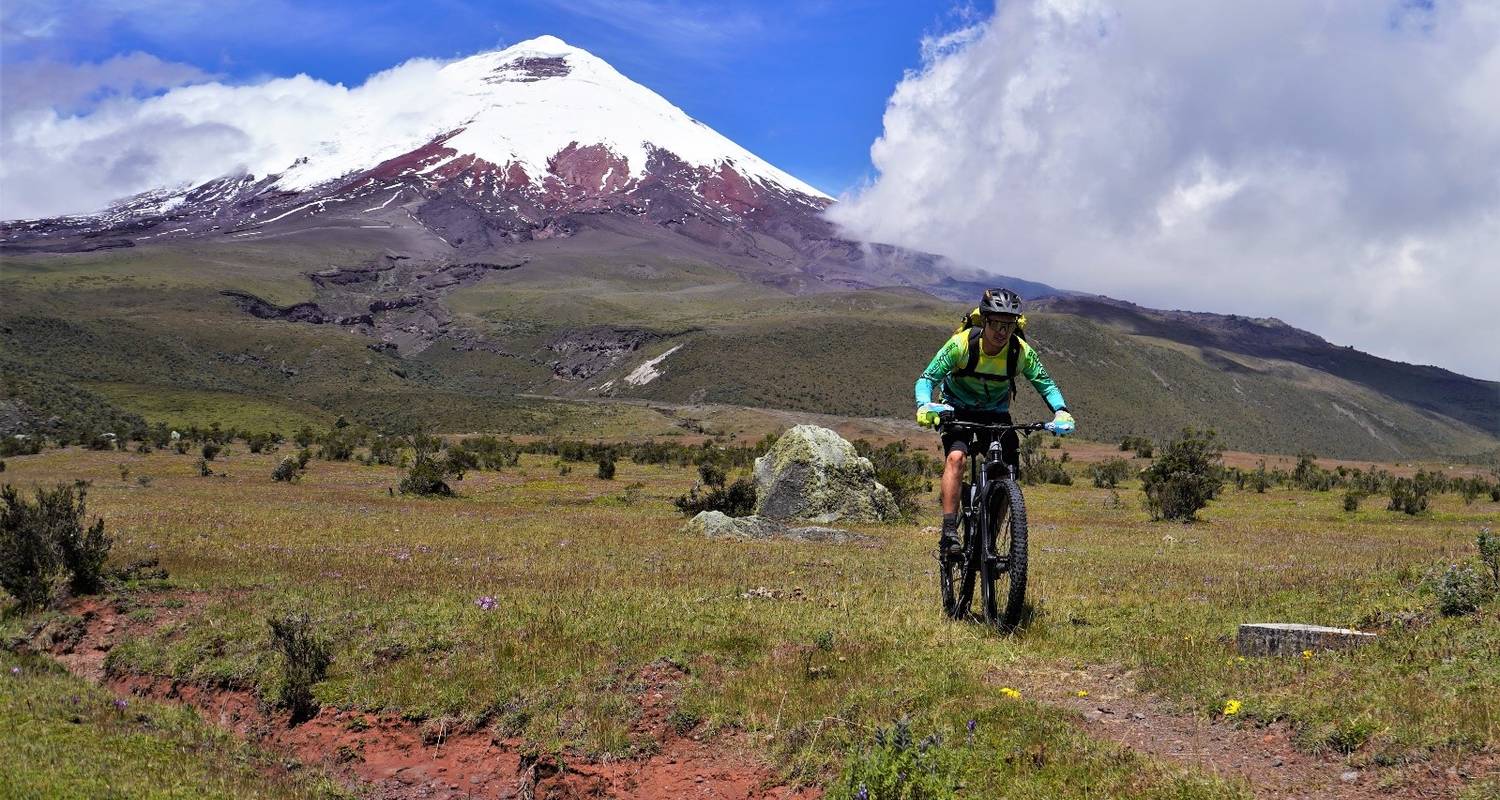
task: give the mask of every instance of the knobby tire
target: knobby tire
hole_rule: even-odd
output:
[[[984,620],[1004,633],[1013,630],[1020,624],[1025,608],[1025,594],[1027,582],[1027,520],[1021,488],[1015,480],[1005,479],[990,484],[985,509],[986,534],[984,541],[987,554],[1006,554],[1008,565],[1004,572],[994,568],[992,560],[988,557],[980,559]]]

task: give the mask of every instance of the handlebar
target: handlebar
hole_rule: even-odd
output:
[[[981,430],[990,430],[1000,432],[1014,431],[1021,432],[1032,432],[1045,430],[1046,423],[1040,422],[1015,424],[995,423],[981,423],[953,420],[950,413],[944,413],[939,420],[938,428],[961,428]]]

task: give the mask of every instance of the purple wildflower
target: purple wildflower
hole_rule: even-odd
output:
[[[868,800],[869,796],[868,788],[862,783],[859,789],[855,796],[858,800]]]
[[[125,699],[121,698],[115,700],[113,704],[115,708],[119,711],[123,711],[128,707],[128,703]]]
[[[975,731],[977,723],[975,719],[970,719],[967,723],[967,728],[968,732],[972,734]]]
[[[21,669],[17,666],[13,666],[10,673],[14,676],[19,676],[21,673]]]
[[[475,605],[483,611],[491,611],[495,609],[497,605],[497,603],[494,597],[486,595],[478,598],[475,602]]]

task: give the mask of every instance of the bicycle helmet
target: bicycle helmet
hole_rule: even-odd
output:
[[[1022,301],[1019,295],[1009,289],[1001,288],[992,288],[984,291],[979,307],[980,313],[984,315],[1003,315],[1019,317],[1022,313]]]

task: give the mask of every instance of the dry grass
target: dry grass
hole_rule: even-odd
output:
[[[1135,670],[1140,683],[1191,713],[1213,715],[1231,698],[1244,702],[1238,725],[1289,720],[1307,749],[1351,749],[1353,762],[1378,766],[1500,746],[1500,607],[1493,601],[1476,616],[1441,619],[1420,581],[1430,566],[1471,555],[1478,526],[1495,522],[1500,506],[1440,495],[1429,515],[1413,518],[1379,509],[1343,514],[1338,495],[1274,490],[1264,495],[1230,492],[1191,527],[1149,522],[1135,488],[1121,489],[1119,506],[1103,488],[1029,487],[1036,622],[1011,639],[939,618],[927,524],[861,528],[878,539],[877,547],[703,541],[684,536],[669,500],[692,485],[693,470],[620,463],[615,481],[598,480],[590,463],[562,475],[551,457],[526,456],[516,470],[468,474],[455,501],[390,497],[393,469],[315,461],[299,485],[273,484],[269,474],[280,454],[250,455],[238,446],[214,465],[230,477],[197,478],[191,456],[55,451],[11,460],[7,480],[21,484],[91,479],[90,510],[106,517],[119,561],[156,555],[179,584],[227,591],[193,624],[160,630],[111,653],[110,667],[261,689],[275,683],[264,618],[277,612],[308,611],[335,645],[334,665],[315,693],[325,703],[400,711],[414,719],[453,715],[525,735],[544,745],[622,756],[652,745],[630,737],[632,704],[622,699],[622,684],[649,662],[666,657],[689,668],[681,710],[713,730],[738,728],[794,777],[825,780],[874,727],[910,715],[919,730],[959,731],[969,718],[991,733],[962,758],[970,786],[1026,785],[1058,797],[1091,796],[1223,796],[1241,791],[1201,776],[1185,775],[1085,739],[1056,710],[995,695],[993,677],[1049,675],[1058,666],[1120,664]],[[1236,623],[1269,619],[1380,629],[1379,644],[1354,653],[1289,660],[1237,660],[1232,643]],[[1042,741],[1052,754],[1044,766],[996,756]],[[119,463],[155,479],[148,488],[119,480]],[[745,594],[755,586],[783,590],[781,600]],[[634,481],[646,487],[634,504],[621,498]],[[497,599],[492,612],[475,606],[481,595]]]

